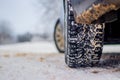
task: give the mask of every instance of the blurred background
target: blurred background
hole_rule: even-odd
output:
[[[0,45],[9,44],[17,43],[22,42],[27,42],[44,41],[53,41],[53,32],[55,23],[59,17],[60,13],[60,10],[62,6],[62,0],[0,0]]]

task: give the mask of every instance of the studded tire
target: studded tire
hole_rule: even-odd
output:
[[[65,2],[66,7],[65,10],[66,8],[65,19],[65,61],[68,66],[72,68],[82,67],[91,66],[97,65],[100,59],[102,52],[103,43],[104,29],[104,25],[102,24],[88,24],[90,25],[82,24],[77,24],[74,19],[74,15],[72,6],[70,0],[66,0],[66,4]]]

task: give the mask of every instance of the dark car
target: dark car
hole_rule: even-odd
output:
[[[120,0],[63,0],[63,12],[62,17],[60,17],[56,23],[54,31],[54,38],[57,49],[62,53],[64,52],[65,54],[65,61],[68,66],[74,68],[84,66],[93,66],[97,64],[98,64],[99,61],[102,53],[103,44],[116,44],[120,43],[120,28],[119,30],[120,22]]]

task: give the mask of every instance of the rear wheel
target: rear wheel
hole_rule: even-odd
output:
[[[54,30],[54,40],[56,47],[60,53],[64,53],[64,39],[63,34],[62,27],[59,20],[56,22],[56,24]]]
[[[65,28],[65,45],[66,43],[65,48],[65,61],[68,66],[73,68],[85,66],[92,66],[97,64],[98,63],[102,53],[103,42],[104,26],[103,24],[92,24],[88,25],[84,24],[77,24],[74,19],[74,15],[72,6],[70,0],[67,0],[66,3],[66,12],[65,19],[66,23]]]

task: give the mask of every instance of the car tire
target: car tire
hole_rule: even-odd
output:
[[[66,11],[65,16],[65,61],[68,66],[72,68],[82,67],[91,66],[97,65],[100,59],[102,52],[103,45],[104,31],[104,24],[88,24],[90,25],[84,24],[79,24],[75,22],[74,17],[73,9],[71,4],[70,0],[66,0],[65,6]]]
[[[60,20],[58,19],[55,25],[54,30],[54,41],[57,49],[60,53],[64,53],[64,38],[63,34],[62,25],[60,24]]]

